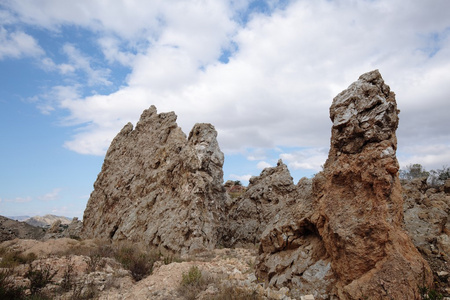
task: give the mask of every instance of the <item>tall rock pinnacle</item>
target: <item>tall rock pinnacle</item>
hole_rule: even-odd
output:
[[[330,151],[322,173],[315,179],[314,189],[316,210],[313,220],[322,239],[327,252],[330,256],[332,269],[337,275],[337,294],[340,299],[362,299],[366,296],[375,299],[417,299],[417,286],[430,284],[431,276],[430,269],[402,228],[403,218],[403,202],[398,174],[399,166],[396,157],[397,142],[395,132],[398,125],[398,112],[394,94],[384,82],[379,72],[377,70],[361,75],[359,79],[334,98],[330,111],[330,117],[333,123]]]

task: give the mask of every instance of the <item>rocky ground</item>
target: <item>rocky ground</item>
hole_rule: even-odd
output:
[[[217,249],[192,256],[176,257],[159,254],[153,265],[152,273],[139,281],[135,280],[131,271],[110,254],[113,249],[119,249],[122,245],[111,245],[99,240],[86,240],[82,241],[65,238],[43,241],[19,239],[3,242],[0,246],[2,252],[1,270],[14,269],[12,279],[14,286],[23,286],[27,295],[31,293],[30,286],[32,284],[26,273],[31,269],[56,274],[38,293],[45,299],[100,299],[285,299],[301,299],[302,295],[300,291],[286,288],[277,289],[265,288],[255,275],[256,248]],[[7,264],[13,260],[7,253],[14,253],[14,257],[22,257],[23,261],[17,258],[11,266]],[[199,278],[190,274],[197,268],[200,272]],[[191,281],[185,279],[192,276]]]

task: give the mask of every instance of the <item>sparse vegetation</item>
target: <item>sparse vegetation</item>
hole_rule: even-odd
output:
[[[156,251],[143,251],[131,245],[121,245],[115,255],[115,258],[127,269],[131,271],[131,274],[134,280],[138,281],[142,279],[151,274],[153,270],[153,265],[160,257],[160,253]]]
[[[0,270],[0,299],[20,299],[24,298],[25,294],[25,288],[21,286],[16,286],[13,281],[12,278],[13,273],[11,268],[5,268]]]
[[[62,290],[66,292],[70,291],[73,288],[74,284],[74,275],[75,277],[74,270],[74,266],[72,262],[69,262],[66,267],[64,271],[63,277],[60,287],[61,285]]]
[[[434,289],[431,289],[425,286],[421,286],[423,287],[419,287],[419,291],[421,299],[424,300],[441,300],[445,297]]]
[[[213,296],[212,300],[260,300],[265,299],[260,295],[258,294],[256,290],[248,290],[244,288],[236,286],[232,286],[224,287],[222,286],[217,294],[218,295]]]
[[[428,177],[430,173],[425,170],[421,164],[411,164],[402,169],[399,172],[399,177],[402,179],[411,180],[417,178]]]
[[[57,271],[52,271],[49,265],[40,266],[39,269],[33,267],[33,266],[30,262],[28,271],[25,274],[25,278],[30,279],[30,291],[32,295],[38,295],[45,286],[53,282],[53,277],[56,275]]]
[[[201,270],[196,266],[192,266],[187,273],[183,273],[181,282],[178,290],[179,294],[183,296],[186,300],[194,300],[198,294],[206,289],[209,284],[213,282],[213,278],[211,276],[203,275]]]
[[[17,251],[10,251],[4,250],[2,255],[0,255],[3,258],[0,262],[0,268],[12,268],[21,264],[28,264],[34,261],[37,257],[34,253],[28,253],[27,255],[23,255],[23,254]]]

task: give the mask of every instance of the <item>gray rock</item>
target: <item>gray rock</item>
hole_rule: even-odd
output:
[[[196,124],[187,138],[176,123],[176,116],[173,112],[157,114],[156,108],[153,106],[144,111],[134,130],[131,122],[125,126],[112,142],[107,152],[102,169],[94,185],[94,190],[91,195],[84,213],[82,233],[84,237],[118,240],[129,240],[163,248],[170,251],[185,253],[214,248],[221,238],[221,227],[226,220],[224,216],[225,190],[223,186],[223,175],[222,166],[225,158],[217,143],[217,133],[211,124]]]

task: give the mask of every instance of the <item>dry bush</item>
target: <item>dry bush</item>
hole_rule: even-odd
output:
[[[21,299],[25,297],[25,288],[20,286],[16,286],[13,281],[12,276],[14,275],[12,269],[10,268],[5,268],[0,270],[0,299]]]
[[[3,254],[2,255],[2,259],[0,262],[0,268],[12,268],[17,266],[21,264],[28,264],[32,262],[37,258],[36,254],[32,253],[30,253],[26,255],[23,254],[19,251],[12,251],[4,250]]]
[[[120,245],[115,253],[116,260],[120,262],[126,269],[130,270],[132,276],[135,281],[139,281],[152,273],[154,263],[160,259],[160,253],[154,250],[150,250],[144,251],[140,249],[135,245],[127,244]]]
[[[235,286],[230,286],[226,287],[222,286],[221,287],[216,295],[212,297],[212,300],[260,300],[264,299],[263,296],[259,295],[256,290],[248,290],[244,288]]]

